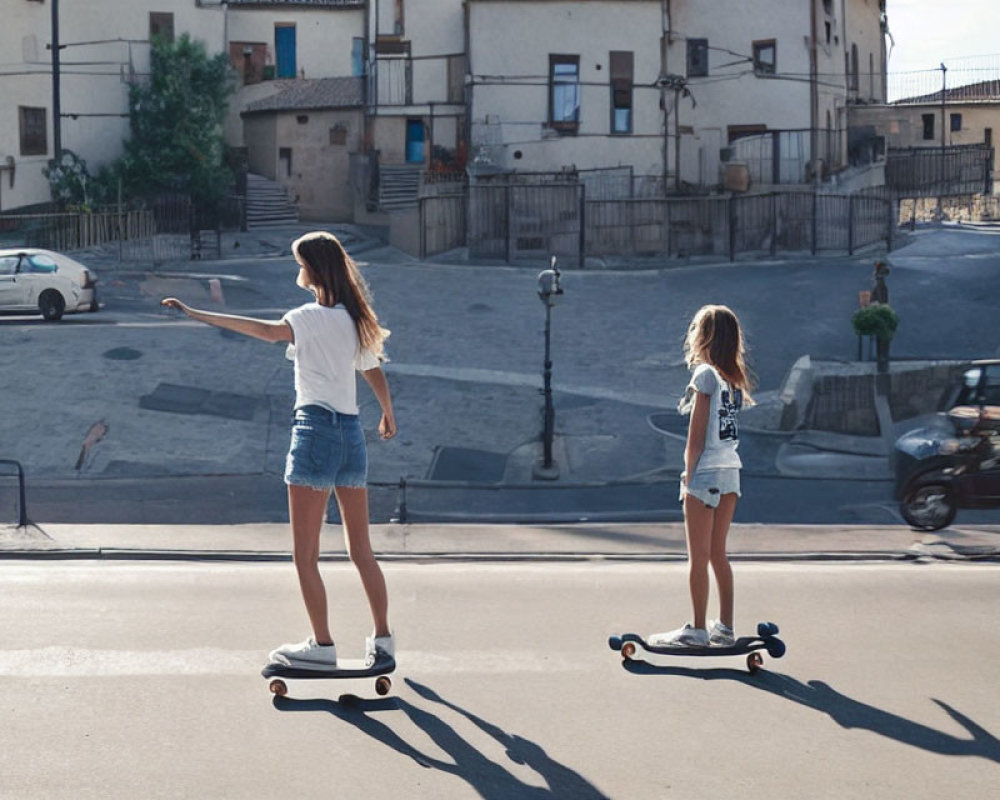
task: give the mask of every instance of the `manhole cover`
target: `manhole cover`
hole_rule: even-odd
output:
[[[112,360],[135,360],[142,357],[142,352],[128,347],[119,347],[107,351],[103,353],[103,357]]]

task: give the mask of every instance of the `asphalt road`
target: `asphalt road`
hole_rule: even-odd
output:
[[[0,562],[4,725],[0,726],[0,798],[268,797],[471,798],[724,797],[728,796],[929,798],[987,796],[1000,762],[1000,697],[994,687],[1000,640],[989,634],[1000,595],[999,568],[985,565],[737,565],[738,633],[767,618],[778,622],[789,652],[751,678],[738,660],[671,659],[650,674],[628,673],[606,643],[608,634],[628,629],[646,633],[683,622],[687,601],[683,566],[664,564],[389,564],[387,571],[399,651],[392,695],[379,700],[367,682],[293,684],[290,698],[272,699],[258,671],[270,647],[304,634],[305,622],[290,564],[271,564]],[[341,656],[359,656],[368,624],[356,577],[347,565],[325,566]],[[336,701],[350,691],[363,699],[353,706]]]
[[[680,468],[682,445],[652,432],[647,416],[671,407],[688,379],[680,348],[687,322],[701,303],[723,301],[735,307],[745,323],[765,407],[791,364],[800,356],[851,359],[857,345],[848,323],[860,290],[869,286],[872,257],[804,259],[728,264],[668,264],[657,270],[566,271],[565,294],[552,314],[557,450],[562,484],[662,480],[658,485],[464,491],[420,486],[424,478],[456,475],[476,483],[528,484],[540,448],[542,309],[536,295],[536,267],[421,264],[384,249],[361,255],[381,316],[392,331],[387,368],[397,407],[401,435],[388,444],[376,441],[377,405],[362,385],[362,420],[370,436],[371,481],[391,485],[410,480],[407,504],[415,519],[484,518],[677,518],[673,477]],[[5,413],[0,416],[0,457],[20,460],[28,472],[30,516],[41,522],[235,522],[283,519],[286,511],[281,479],[292,399],[291,368],[280,349],[198,325],[157,307],[166,293],[211,307],[208,278],[220,278],[227,311],[275,317],[307,298],[294,284],[291,258],[260,255],[211,263],[166,265],[153,270],[130,270],[97,264],[104,307],[99,313],[69,316],[55,326],[35,319],[0,318],[0,365]],[[991,234],[938,230],[919,234],[891,256],[890,294],[903,320],[892,349],[897,358],[991,356],[997,348],[995,295],[983,290],[1000,265]],[[775,439],[744,434],[748,488],[740,515],[747,522],[841,522],[894,522],[889,482],[781,480],[774,469]],[[211,396],[214,402],[169,412],[149,405],[169,389]],[[373,519],[388,520],[399,506],[396,490],[373,490]],[[10,480],[0,479],[0,511],[9,507]],[[88,436],[101,424],[107,432],[87,447]]]

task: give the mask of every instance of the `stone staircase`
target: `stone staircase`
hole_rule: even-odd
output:
[[[248,228],[274,227],[299,223],[299,215],[297,207],[290,200],[284,187],[277,183],[259,175],[247,174],[247,184],[246,211]]]
[[[421,184],[422,166],[400,165],[379,165],[379,207],[383,210],[391,210],[416,206]]]

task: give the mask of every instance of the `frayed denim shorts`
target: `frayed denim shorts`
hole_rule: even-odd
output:
[[[739,468],[720,468],[718,469],[696,470],[693,477],[689,481],[687,487],[681,480],[679,500],[683,501],[685,494],[689,494],[699,499],[709,508],[717,508],[723,494],[733,493],[741,497],[740,474]]]
[[[365,488],[367,483],[367,457],[365,439],[358,415],[342,414],[314,404],[295,409],[284,479],[286,484],[326,490],[336,487]]]

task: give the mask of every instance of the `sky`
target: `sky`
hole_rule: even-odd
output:
[[[895,42],[889,59],[888,70],[894,72],[937,68],[942,61],[950,68],[958,65],[957,59],[969,56],[1000,55],[1000,0],[886,0],[889,29]],[[989,60],[993,63],[1000,61],[999,57]]]

